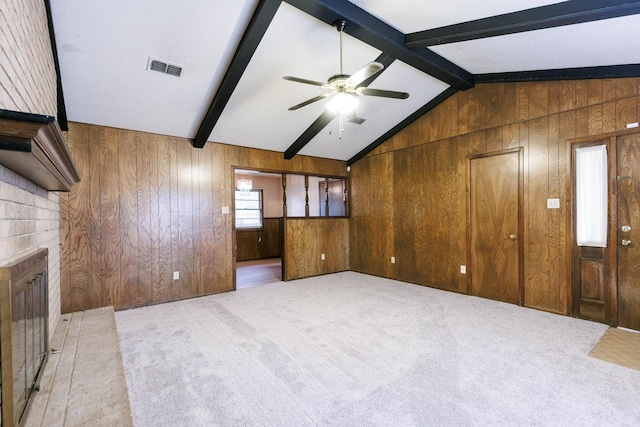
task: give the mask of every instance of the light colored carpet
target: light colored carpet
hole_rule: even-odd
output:
[[[251,288],[229,293],[119,312],[116,317],[135,426],[325,426],[502,425],[639,425],[640,419],[640,372],[588,357],[589,352],[607,330],[605,325],[351,272]]]

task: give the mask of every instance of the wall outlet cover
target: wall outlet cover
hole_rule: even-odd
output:
[[[462,274],[466,274],[466,267],[465,265],[461,265],[460,268],[460,273]]]
[[[547,199],[547,208],[550,209],[559,209],[560,207],[560,199],[556,198],[551,198],[553,199]]]
[[[229,214],[230,212],[230,208],[227,206],[223,206],[222,209],[222,214]]]
[[[179,280],[179,271],[174,271],[173,274],[173,280]]]

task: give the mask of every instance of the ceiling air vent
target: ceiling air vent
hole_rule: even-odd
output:
[[[164,62],[150,57],[148,63],[147,70],[161,72],[161,73],[171,75],[176,77],[180,77],[182,72],[182,67]]]

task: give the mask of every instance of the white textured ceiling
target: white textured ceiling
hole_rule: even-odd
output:
[[[241,40],[259,0],[156,0],[152,2],[137,0],[51,0],[67,115],[69,120],[194,139]],[[280,6],[215,125],[208,140],[283,152],[324,112],[327,99],[289,112],[290,107],[324,92],[322,88],[283,80],[285,74],[322,82],[339,71],[339,33],[332,27],[284,2]],[[640,14],[581,24],[434,46],[432,51],[472,74],[494,73],[640,63],[640,52],[635,43],[640,37]],[[449,85],[397,59],[375,79],[369,87],[410,93],[410,98],[403,100],[361,96],[357,114],[366,121],[360,126],[346,121],[341,139],[337,119],[327,125],[301,150],[301,154],[344,160],[350,159],[447,89]],[[351,0],[355,5],[405,34],[556,3],[548,0],[448,0],[391,2],[383,0]],[[383,52],[345,33],[344,40],[345,73],[352,74]],[[183,67],[183,76],[178,78],[145,70],[150,56]]]
[[[282,4],[265,35],[209,139],[214,141],[279,151],[284,151],[323,111],[326,101],[321,101],[295,111],[288,111],[289,107],[326,92],[319,87],[283,80],[282,77],[288,75],[323,82],[329,77],[339,72],[339,33],[333,28],[286,4]],[[344,39],[344,71],[350,75],[367,63],[376,59],[380,52],[345,34]]]
[[[433,51],[475,74],[598,66],[639,63],[640,59],[640,50],[633,41],[640,39],[640,14],[624,17],[515,34],[430,47]]]
[[[67,112],[69,120],[190,138],[194,135],[255,8],[256,0],[190,0],[186,3],[173,0],[142,1],[138,0],[52,0],[51,4]],[[185,69],[181,79],[145,70],[149,56],[181,66]]]

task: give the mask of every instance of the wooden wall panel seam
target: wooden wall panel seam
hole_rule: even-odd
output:
[[[185,139],[72,122],[67,136],[69,145],[83,174],[83,181],[68,194],[61,195],[61,299],[65,313],[113,305],[117,310],[202,295],[232,290],[234,286],[233,253],[233,223],[231,215],[221,213],[222,206],[232,206],[233,165],[249,169],[264,169],[315,175],[348,176],[345,162],[299,156],[296,161],[286,162],[278,153],[211,143],[197,150]],[[341,261],[340,269],[348,269],[348,227],[345,227],[338,245]],[[173,271],[180,271],[180,279],[172,280]],[[328,228],[326,232],[335,237],[333,229]],[[319,266],[326,270],[327,263]]]
[[[354,270],[444,289],[459,289],[464,280],[459,271],[461,249],[452,242],[444,250],[438,238],[445,232],[464,242],[465,222],[456,200],[464,189],[465,170],[458,165],[466,156],[520,146],[524,148],[525,166],[524,210],[525,214],[525,283],[526,305],[551,312],[569,314],[572,303],[567,243],[570,238],[566,217],[568,206],[566,189],[570,171],[565,144],[566,139],[624,130],[627,123],[638,121],[640,112],[639,78],[595,81],[571,81],[481,85],[450,98],[451,104],[439,106],[351,167],[352,213],[350,226],[351,266]],[[370,197],[388,201],[393,214],[386,216],[384,206],[370,202]],[[546,209],[547,198],[560,198],[560,210]],[[392,244],[383,240],[384,229],[393,229]],[[394,255],[398,264],[391,266],[387,258]],[[451,146],[459,147],[446,156],[442,155]],[[442,174],[451,174],[451,183],[441,178]],[[379,166],[385,162],[392,165],[390,171]],[[455,114],[449,113],[451,105],[456,105]],[[437,251],[430,247],[431,242],[438,247]]]

